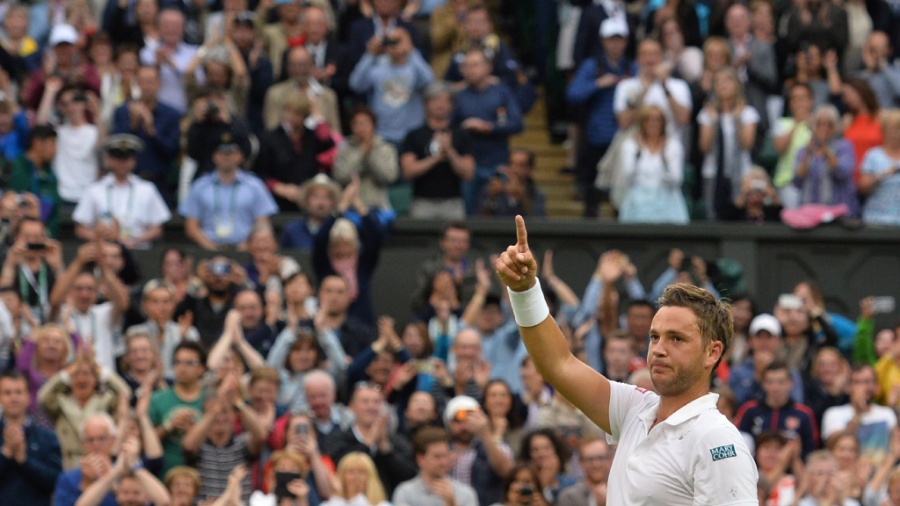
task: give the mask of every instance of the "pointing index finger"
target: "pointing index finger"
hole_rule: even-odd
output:
[[[517,246],[518,251],[523,253],[528,250],[527,235],[527,231],[525,225],[524,219],[521,215],[517,215],[515,219],[516,223],[517,242],[516,246]]]

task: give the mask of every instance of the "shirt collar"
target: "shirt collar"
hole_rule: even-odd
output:
[[[719,395],[714,393],[710,393],[692,401],[678,410],[667,418],[663,423],[673,426],[679,425],[689,420],[710,409],[715,409]]]

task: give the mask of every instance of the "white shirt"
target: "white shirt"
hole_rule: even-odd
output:
[[[154,185],[134,175],[129,176],[126,184],[118,184],[113,175],[109,174],[89,186],[73,212],[73,221],[92,228],[104,214],[108,213],[117,220],[123,237],[138,237],[151,227],[163,224],[171,218],[171,213]],[[139,249],[149,248],[149,243],[137,245]]]
[[[180,43],[170,58],[175,68],[164,63],[160,67],[161,88],[158,94],[159,101],[174,108],[183,114],[187,111],[187,98],[182,78],[186,68],[198,50],[196,46]],[[157,65],[156,52],[162,43],[158,41],[154,41],[143,48],[140,53],[141,63],[147,65]]]
[[[654,82],[650,86],[640,106],[654,105],[659,107],[663,112],[666,118],[666,130],[667,136],[677,139],[681,138],[683,128],[677,124],[673,111],[663,88],[658,82]],[[628,109],[628,101],[637,99],[643,91],[643,85],[638,76],[620,81],[615,90],[613,102],[614,112],[618,114]],[[690,89],[683,80],[669,77],[666,81],[666,86],[675,102],[680,105],[689,109],[693,106]]]
[[[723,152],[727,156],[734,152],[738,139],[738,134],[733,113],[721,114],[721,125],[724,142]],[[702,168],[702,177],[715,179],[717,170],[717,151],[714,146],[705,156]],[[757,111],[752,106],[744,106],[740,114],[739,121],[742,126],[751,124],[755,125],[759,123],[760,117]],[[740,148],[740,174],[725,174],[726,176],[742,178],[752,168],[752,163],[750,151]],[[697,120],[700,125],[717,127],[718,121],[714,122],[705,108],[697,115]]]
[[[70,318],[75,330],[83,340],[92,343],[97,363],[110,371],[116,371],[116,357],[124,354],[124,346],[121,340],[116,341],[117,327],[120,322],[114,321],[114,308],[111,302],[92,305],[86,313],[82,313],[73,307]]]
[[[607,503],[618,505],[719,505],[758,505],[757,490],[758,473],[753,457],[736,428],[716,407],[717,394],[708,394],[689,403],[650,430],[658,414],[660,398],[657,394],[623,383],[611,382],[609,417],[612,434],[610,439],[618,445],[608,481]]]
[[[897,416],[893,410],[885,406],[873,404],[868,411],[861,415],[856,433],[861,455],[874,462],[880,462],[886,457],[892,431],[897,425]],[[829,407],[823,414],[821,430],[823,444],[832,435],[847,428],[855,414],[855,410],[851,404]]]
[[[52,168],[58,180],[58,191],[62,199],[68,202],[78,202],[87,187],[97,179],[99,166],[99,161],[96,149],[99,136],[99,131],[95,125],[88,123],[77,127],[67,124],[63,124],[57,127],[57,149]]]
[[[637,141],[633,138],[626,139],[622,144],[619,163],[624,176],[628,178],[630,182],[629,187],[656,188],[664,187],[669,188],[682,185],[683,173],[684,149],[680,141],[672,137],[668,137],[662,151],[655,153],[645,150],[638,156],[640,149]]]

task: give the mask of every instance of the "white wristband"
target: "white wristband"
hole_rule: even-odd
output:
[[[550,314],[539,280],[535,279],[535,285],[527,290],[520,292],[514,291],[508,288],[510,300],[510,304],[518,326],[523,327],[533,327],[543,322]]]

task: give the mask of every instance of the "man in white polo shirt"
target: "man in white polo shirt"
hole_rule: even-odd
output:
[[[653,320],[650,332],[651,339],[647,357],[652,381],[659,394],[609,380],[576,358],[570,351],[566,339],[550,315],[537,278],[537,264],[528,246],[524,219],[516,216],[517,243],[506,250],[495,262],[495,268],[501,280],[509,289],[511,305],[528,351],[542,376],[618,443],[608,483],[607,504],[650,505],[758,505],[757,490],[758,472],[752,456],[738,431],[716,408],[717,395],[709,393],[710,376],[726,351],[733,334],[733,326],[729,310],[707,291],[691,285],[679,284],[668,287],[659,301],[660,307]]]

